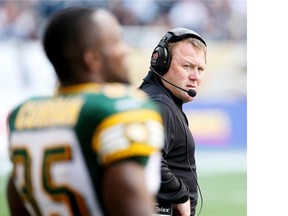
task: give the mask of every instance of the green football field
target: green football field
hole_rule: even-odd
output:
[[[247,191],[246,152],[241,152],[237,151],[233,152],[212,152],[201,152],[197,153],[198,169],[198,180],[203,197],[203,207],[200,216],[247,216]],[[0,216],[9,216],[6,199],[5,198],[5,189],[7,182],[7,175],[0,171]],[[199,211],[201,200],[199,195],[199,202],[196,216]]]
[[[200,216],[247,216],[247,209],[246,196],[247,194],[246,173],[235,172],[233,173],[211,174],[207,174],[203,176],[199,175],[199,182],[201,189],[203,197],[203,205],[202,210]],[[199,200],[198,211],[199,213],[200,202]]]
[[[247,205],[246,204],[246,172],[226,172],[224,173],[206,173],[202,175],[199,175],[199,182],[203,196],[203,207],[200,216],[246,216]],[[5,193],[4,188],[6,184],[6,179],[1,176],[0,181],[1,188],[0,189],[0,216],[8,216],[7,204],[5,198]],[[199,207],[201,202],[199,201]]]
[[[2,175],[4,174],[0,175],[0,216],[7,216],[9,215],[8,212],[6,199],[5,194],[6,196],[5,191],[6,184],[7,182],[6,183],[7,178],[5,174],[5,176]]]

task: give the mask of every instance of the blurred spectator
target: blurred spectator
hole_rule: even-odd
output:
[[[122,2],[123,6],[133,13],[134,13],[139,25],[145,25],[148,23],[149,23],[156,18],[158,10],[158,5],[157,5],[155,0],[137,1],[126,0],[122,0]]]
[[[203,3],[202,1],[201,1],[200,1],[178,0],[173,6],[170,10],[168,16],[170,22],[172,26],[172,27],[176,27],[180,26],[193,29],[197,32],[203,32],[203,31],[209,20],[209,14],[207,9]]]
[[[119,22],[123,25],[139,25],[139,22],[136,13],[125,6],[121,0],[117,0],[119,1],[109,1],[108,3],[108,7],[118,18]]]
[[[230,0],[231,8],[231,14],[230,18],[228,22],[228,26],[227,27],[231,33],[231,37],[235,39],[236,40],[246,40],[247,34],[247,5],[246,1],[236,1]],[[237,28],[235,28],[235,26],[240,26]]]
[[[207,8],[209,12],[210,19],[209,20],[209,25],[206,29],[207,32],[211,40],[227,40],[231,39],[231,34],[229,29],[228,28],[228,24],[229,18],[231,14],[231,8],[230,1],[228,0],[224,0],[220,1],[213,1],[205,2]]]
[[[81,6],[90,7],[95,7],[93,8],[100,7],[107,7],[107,4],[111,1],[103,0],[96,0],[98,1],[92,0],[80,0],[74,1],[76,0],[70,1],[72,0],[68,0],[64,1],[65,3],[65,7]],[[116,1],[118,0],[114,0],[112,1]]]
[[[0,1],[0,39],[5,39],[14,37],[24,39],[34,39],[36,36],[35,24],[35,20],[33,16],[32,7],[33,3],[29,1]]]

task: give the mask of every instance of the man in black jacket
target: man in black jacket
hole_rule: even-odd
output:
[[[168,31],[162,38],[154,50],[151,57],[150,68],[148,75],[144,78],[140,88],[150,95],[151,98],[158,104],[161,109],[163,116],[165,128],[165,145],[162,152],[161,185],[158,195],[159,209],[169,206],[172,208],[168,212],[173,210],[173,215],[179,215],[186,216],[195,215],[198,196],[198,186],[196,170],[195,154],[195,145],[194,140],[188,125],[188,121],[182,108],[182,104],[192,101],[196,94],[203,77],[206,64],[206,54],[207,50],[205,42],[198,33],[186,28],[175,28]]]

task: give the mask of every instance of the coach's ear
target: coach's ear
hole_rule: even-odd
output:
[[[85,68],[89,70],[88,71],[92,72],[96,72],[100,71],[102,65],[102,61],[100,53],[96,49],[92,48],[87,48],[84,52],[83,56],[83,60]]]

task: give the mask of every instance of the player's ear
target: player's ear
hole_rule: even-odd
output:
[[[83,61],[84,65],[88,70],[89,71],[94,72],[99,71],[102,65],[102,62],[100,52],[99,54],[98,50],[92,48],[88,48],[84,51],[83,56]]]

